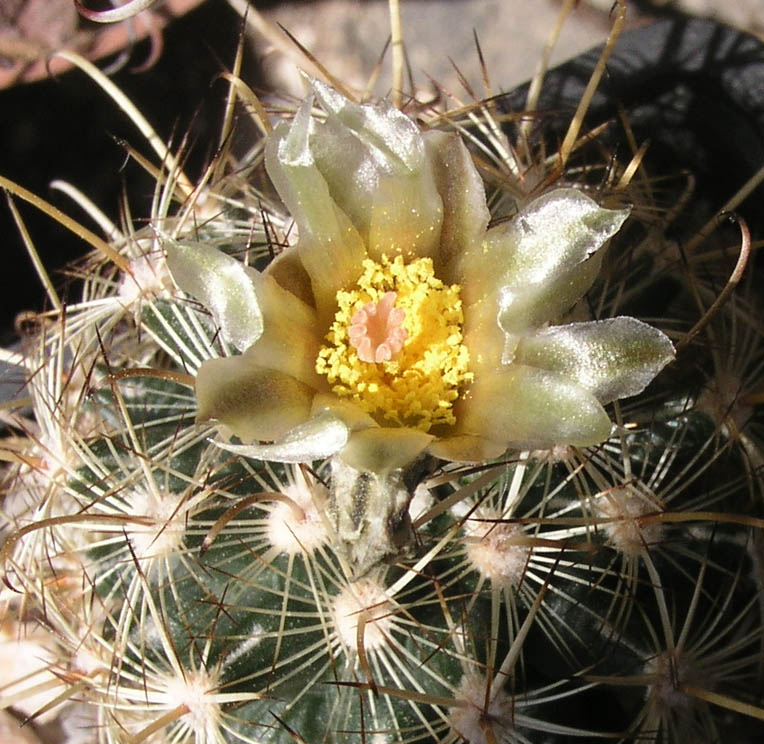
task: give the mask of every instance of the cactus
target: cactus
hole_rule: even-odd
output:
[[[243,157],[224,144],[199,185],[189,184],[175,158],[162,152],[152,216],[147,227],[102,225],[109,239],[74,226],[96,250],[82,263],[82,299],[38,316],[19,350],[4,353],[25,369],[24,399],[7,413],[3,564],[7,645],[31,663],[5,691],[5,704],[33,722],[56,721],[62,741],[138,742],[443,742],[692,741],[756,741],[764,729],[761,477],[762,444],[757,419],[762,337],[752,272],[741,278],[752,244],[742,219],[740,247],[729,248],[732,231],[685,239],[692,252],[680,257],[666,232],[683,203],[669,201],[678,173],[658,200],[639,160],[602,159],[575,116],[557,153],[544,152],[543,121],[505,116],[491,99],[422,120],[388,101],[361,102],[316,79],[297,108],[274,107],[272,117],[238,79],[231,88],[264,132]],[[11,194],[34,201],[21,187],[2,181]]]

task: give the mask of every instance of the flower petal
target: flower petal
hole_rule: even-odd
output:
[[[354,432],[350,436],[347,444],[340,453],[341,459],[347,464],[359,471],[366,471],[381,473],[404,467],[414,461],[426,448],[433,441],[434,437],[419,430],[405,427],[392,428],[380,427],[373,427]]]
[[[254,346],[258,349],[258,365],[278,369],[296,376],[309,384],[314,384],[317,378],[312,366],[320,344],[314,310],[279,285],[272,277],[264,275],[213,247],[198,243],[179,243],[167,240],[168,266],[178,286],[203,304],[211,311],[224,339],[240,351]],[[304,354],[295,354],[294,348],[304,349]],[[309,364],[304,363],[307,355]]]
[[[483,182],[461,137],[456,133],[432,131],[424,134],[427,151],[432,163],[436,186],[443,201],[443,221],[440,240],[440,252],[436,265],[436,273],[446,282],[454,282],[458,279],[450,275],[454,270],[449,268],[453,261],[465,248],[479,244],[483,237],[490,219],[490,213],[487,207]]]
[[[489,230],[482,244],[467,249],[460,263],[460,271],[466,305],[486,301],[492,304],[499,300],[500,325],[508,334],[520,334],[560,315],[586,292],[599,271],[598,251],[610,237],[618,231],[629,213],[629,209],[613,210],[601,208],[596,202],[576,189],[561,187],[534,200],[512,219]]]
[[[612,426],[607,414],[592,393],[558,374],[516,363],[499,372],[481,375],[467,391],[456,412],[458,433],[469,434],[520,448],[544,448],[559,445],[592,446],[609,438]]]
[[[647,386],[663,367],[674,359],[674,348],[667,336],[660,331],[636,319],[628,317],[618,317],[605,320],[581,323],[573,323],[545,329],[532,336],[522,339],[517,347],[515,360],[520,363],[556,372],[574,380],[590,391],[603,403],[638,394]]]
[[[567,271],[589,258],[613,235],[618,231],[629,214],[630,209],[612,210],[602,208],[592,199],[574,188],[559,188],[534,200],[508,223],[493,229],[487,241],[489,250],[504,253],[504,280],[514,286],[527,283],[538,284]]]
[[[263,315],[256,289],[257,272],[239,261],[210,246],[197,243],[179,243],[169,239],[165,241],[168,267],[176,283],[182,290],[196,299],[209,309],[225,340],[239,350],[245,349],[260,337],[263,330]]]
[[[279,371],[256,366],[244,354],[223,359],[215,359],[204,362],[199,369],[196,379],[196,392],[198,404],[198,421],[214,419],[227,427],[238,437],[244,441],[261,440],[270,441],[280,439],[292,428],[305,422],[309,417],[315,390],[291,376]]]
[[[290,246],[275,256],[264,270],[263,274],[274,278],[279,285],[297,297],[309,306],[313,306],[315,301],[313,295],[310,277],[302,264],[296,246]]]
[[[237,445],[217,441],[216,444],[223,449],[250,458],[270,461],[299,463],[322,459],[336,454],[346,444],[348,437],[348,428],[339,420],[328,414],[322,414],[288,431],[279,441],[272,444],[259,444]]]
[[[457,435],[434,441],[428,448],[428,452],[437,458],[451,462],[486,462],[500,457],[506,449],[506,444],[502,444],[472,435]]]
[[[478,302],[464,308],[463,341],[469,352],[470,358],[470,368],[476,378],[486,373],[490,373],[502,366],[503,354],[507,341],[507,336],[498,324],[497,316],[498,312],[498,300],[494,298],[493,303],[488,297],[484,301]]]
[[[352,102],[337,91],[321,81],[315,79],[311,81],[313,90],[321,105],[328,115],[348,130],[355,132],[360,141],[369,149],[380,154],[386,161],[396,161],[400,166],[413,173],[422,166],[424,158],[424,146],[419,129],[413,120],[387,102],[383,101],[376,105],[363,105]]]
[[[407,263],[421,257],[430,257],[437,254],[440,241],[443,205],[429,168],[425,168],[413,175],[380,177],[371,197],[368,210],[370,220],[367,246],[369,257],[379,262],[384,254],[390,257],[400,254]]]
[[[314,399],[312,409],[312,416],[328,414],[340,421],[351,431],[377,426],[374,419],[351,400],[340,398],[332,394],[324,393],[318,393]]]
[[[600,271],[604,253],[599,252],[578,264],[550,277],[545,281],[534,284],[505,285],[500,288],[498,299],[498,322],[503,331],[508,335],[511,348],[504,355],[504,363],[511,361],[515,338],[552,320],[558,319],[562,315],[580,299],[592,285]]]
[[[379,261],[384,253],[391,258],[400,252],[407,261],[418,257],[434,255],[438,247],[443,209],[420,131],[411,119],[388,103],[360,105],[349,100],[319,81],[313,81],[313,87],[316,97],[328,115],[325,123],[316,123],[310,139],[310,147],[317,166],[327,183],[332,197],[358,230],[372,259]]]
[[[310,277],[320,323],[327,326],[334,312],[336,291],[355,282],[361,273],[366,251],[360,235],[347,216],[337,205],[331,195],[327,184],[315,162],[310,143],[312,124],[311,114],[312,102],[310,97],[298,110],[292,123],[283,122],[278,125],[266,142],[265,155],[266,170],[279,194],[298,226],[300,236],[297,249],[301,262]]]

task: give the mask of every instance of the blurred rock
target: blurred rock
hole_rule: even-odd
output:
[[[533,74],[545,43],[556,21],[561,4],[554,0],[413,0],[403,0],[401,4],[404,41],[413,78],[420,89],[430,87],[429,79],[437,80],[446,90],[460,97],[466,96],[454,63],[480,96],[483,91],[479,59],[475,43],[476,34],[494,86],[506,89],[526,80]],[[280,2],[262,12],[273,24],[281,24],[333,74],[358,90],[364,89],[390,33],[388,0],[323,0],[319,2]],[[610,29],[609,13],[581,6],[566,21],[552,57],[552,64],[565,60],[604,40]],[[260,37],[257,48],[270,86],[300,95],[303,85],[294,63],[274,49],[274,45]],[[383,95],[391,87],[389,51],[375,91]]]
[[[726,2],[720,2],[716,0],[645,0],[640,4],[660,12],[671,11],[680,12],[699,17],[709,18],[738,28],[760,36],[764,36],[764,2],[760,0],[733,0]],[[612,4],[612,0],[587,0],[589,5],[602,11],[608,11]]]

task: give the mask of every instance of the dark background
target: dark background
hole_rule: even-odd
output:
[[[118,222],[120,194],[126,189],[134,218],[147,215],[154,183],[134,162],[126,162],[124,151],[114,138],[123,138],[156,163],[156,157],[135,127],[106,94],[81,71],[73,71],[54,79],[0,91],[0,174],[48,200],[98,233],[98,229],[69,198],[47,186],[53,179],[67,180],[86,194],[111,218]],[[224,0],[209,0],[164,29],[164,51],[157,65],[139,74],[130,69],[141,65],[149,50],[148,41],[134,46],[129,64],[112,78],[155,128],[164,142],[173,137],[177,143],[189,132],[193,142],[186,170],[193,181],[216,146],[227,87],[223,80],[215,80],[219,72],[232,66],[242,22]],[[19,310],[44,310],[44,292],[11,216],[4,196],[0,196],[0,234],[2,262],[0,277],[0,344],[13,342],[13,322]],[[60,269],[87,249],[78,238],[19,199],[15,200],[36,246],[59,289],[67,283]],[[244,79],[256,85],[257,68],[251,61]],[[103,68],[107,60],[96,63]]]

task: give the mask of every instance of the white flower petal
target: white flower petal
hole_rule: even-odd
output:
[[[574,305],[590,288],[600,271],[604,253],[598,252],[581,262],[536,284],[505,285],[500,288],[498,300],[498,323],[506,334],[513,351],[515,338],[558,318]],[[513,356],[505,353],[503,361],[507,363]]]
[[[423,135],[433,170],[437,189],[443,201],[443,220],[441,231],[439,257],[435,264],[440,278],[449,283],[458,280],[453,274],[452,263],[466,247],[479,244],[483,238],[490,219],[490,213],[487,207],[483,182],[466,147],[457,133],[430,131]]]
[[[364,241],[370,258],[378,261],[383,254],[393,256],[400,252],[407,260],[436,253],[439,242],[443,210],[442,202],[434,181],[430,160],[426,158],[423,138],[416,124],[404,114],[388,104],[360,105],[350,101],[321,83],[316,82],[314,88],[316,96],[327,113],[326,122],[315,122],[310,138],[310,150],[336,204],[350,219]]]
[[[256,271],[213,247],[198,243],[179,243],[169,239],[165,241],[168,268],[178,286],[209,309],[225,340],[241,351],[259,339],[264,327],[262,310],[256,287],[261,277]]]
[[[347,427],[351,431],[377,426],[373,418],[351,400],[328,393],[318,393],[314,398],[312,410],[312,417],[328,414],[344,423]]]
[[[459,265],[459,274],[466,307],[479,302],[497,303],[502,328],[509,334],[520,334],[554,318],[568,308],[586,292],[599,271],[598,252],[609,238],[619,230],[629,213],[629,209],[611,210],[602,208],[592,199],[574,188],[560,188],[537,198],[511,219],[490,229],[481,245],[467,248]]]
[[[599,321],[569,324],[547,328],[521,340],[517,346],[515,358],[517,362],[560,373],[588,389],[603,403],[639,394],[666,365],[674,359],[674,348],[667,336],[657,329],[631,317],[618,317]]]
[[[437,191],[430,169],[426,168],[413,176],[381,178],[370,200],[369,211],[370,218],[367,248],[369,257],[379,262],[383,255],[390,257],[400,254],[407,263],[421,257],[432,257],[438,253],[443,212],[442,201]]]
[[[611,423],[607,414],[593,394],[584,388],[556,373],[514,363],[499,372],[484,374],[476,380],[459,403],[456,410],[458,434],[468,434],[517,448],[543,448],[559,445],[592,446],[606,440],[610,435]]]
[[[300,238],[297,249],[301,262],[310,277],[320,322],[327,327],[334,311],[336,291],[355,282],[361,273],[366,251],[361,237],[346,214],[340,209],[332,197],[327,183],[315,162],[310,143],[312,126],[310,98],[298,111],[292,123],[283,122],[277,126],[266,143],[265,154],[266,169],[281,198],[298,225]]]
[[[348,428],[342,422],[328,414],[324,414],[310,420],[286,433],[280,441],[270,444],[256,444],[238,445],[215,441],[216,445],[227,451],[249,458],[279,462],[299,463],[327,458],[339,452],[348,440]]]
[[[348,428],[340,421],[328,415],[322,415],[310,420],[287,432],[279,441],[272,444],[232,444],[216,441],[217,446],[229,452],[258,460],[269,460],[273,462],[309,462],[313,460],[322,460],[339,452],[346,444],[348,437]]]
[[[496,235],[501,247],[497,245],[497,249],[507,251],[503,282],[513,286],[542,283],[557,275],[567,272],[590,257],[611,237],[618,231],[629,214],[630,209],[612,210],[602,208],[592,199],[577,189],[560,188],[535,199],[508,223],[508,227]],[[488,241],[494,240],[489,234]]]
[[[312,361],[308,369],[295,358],[294,349],[298,347],[315,356],[320,345],[314,310],[291,293],[280,286],[273,277],[264,275],[230,256],[213,247],[198,243],[182,243],[166,240],[168,266],[178,286],[209,309],[225,340],[240,351],[256,346],[264,356],[258,365],[280,369],[314,385],[316,375],[312,371]]]
[[[355,133],[365,144],[367,148],[380,151],[385,160],[395,159],[399,165],[411,172],[418,170],[422,165],[424,158],[424,146],[419,128],[412,119],[385,101],[375,105],[354,103],[329,86],[317,80],[312,80],[313,90],[323,109],[332,117],[336,118],[344,128]]]

